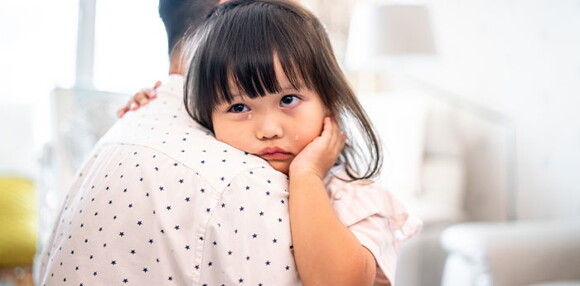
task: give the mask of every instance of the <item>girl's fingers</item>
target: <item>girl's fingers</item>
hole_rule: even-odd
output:
[[[149,101],[149,100],[146,94],[143,92],[144,93],[139,93],[139,94],[135,96],[135,100],[137,104],[138,103],[139,106],[143,106],[147,104]]]
[[[340,139],[344,134],[340,128],[338,124],[335,119],[330,119],[331,132],[334,138],[339,140],[340,142]]]
[[[323,134],[326,133],[327,138],[332,138],[332,137],[334,130],[333,122],[331,118],[329,117],[325,117],[324,120],[324,127]]]
[[[125,106],[117,111],[117,116],[122,117],[129,111],[134,111],[147,104],[151,99],[155,99],[157,96],[157,88],[161,87],[162,82],[157,80],[152,89],[143,89],[138,92],[132,96]]]
[[[159,88],[161,86],[162,82],[157,80],[153,88],[149,90],[147,90],[147,94],[149,99],[153,99],[157,97],[157,88]]]
[[[146,95],[149,99],[152,99],[156,97],[157,95],[157,90],[160,86],[161,85],[161,81],[157,81],[153,87],[152,89],[145,89],[144,91]]]
[[[125,106],[117,111],[117,112],[118,117],[123,117],[128,111],[133,110],[132,107],[133,102],[134,104],[134,99],[133,97],[129,99]]]
[[[124,107],[120,109],[117,112],[117,116],[120,118],[122,118],[127,111],[129,110],[128,107]]]
[[[157,93],[155,89],[150,89],[152,90],[145,90],[144,92],[144,96],[148,99],[152,99],[156,97]]]
[[[345,143],[346,135],[342,131],[335,120],[329,117],[325,117],[324,121],[324,125],[323,134],[320,136],[327,139],[327,146],[333,148],[334,151],[340,153]]]

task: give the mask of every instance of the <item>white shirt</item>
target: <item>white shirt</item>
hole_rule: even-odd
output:
[[[293,258],[288,207],[287,176],[269,167],[266,161],[238,150],[218,141],[189,117],[183,105],[183,76],[171,75],[168,83],[159,88],[158,98],[136,112],[127,113],[100,141],[75,178],[51,237],[42,257],[39,285],[279,285],[301,285]]]

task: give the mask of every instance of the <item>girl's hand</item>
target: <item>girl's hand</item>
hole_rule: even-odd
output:
[[[323,129],[322,134],[306,146],[294,159],[290,165],[289,170],[290,177],[295,176],[299,176],[306,173],[314,174],[322,180],[336,161],[345,144],[346,136],[341,130],[335,120],[329,117],[325,117],[323,123]]]
[[[161,81],[157,81],[152,89],[143,89],[138,92],[127,102],[126,106],[118,110],[117,113],[118,117],[123,117],[125,113],[131,110],[135,111],[136,110],[145,105],[151,100],[155,99],[157,96],[157,88],[161,85]]]

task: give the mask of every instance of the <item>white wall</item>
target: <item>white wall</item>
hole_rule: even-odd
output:
[[[431,0],[424,2],[430,7],[438,55],[436,60],[429,65],[409,66],[407,71],[424,81],[500,112],[509,117],[516,128],[517,212],[519,219],[565,217],[580,214],[580,1],[576,0]]]

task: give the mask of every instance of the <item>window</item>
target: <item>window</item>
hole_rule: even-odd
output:
[[[121,1],[107,0],[100,0],[96,3],[94,85],[95,89],[127,93],[132,94],[140,88],[151,86],[158,80],[162,79],[167,75],[169,64],[165,30],[161,20],[158,15],[158,0],[125,0]]]
[[[0,77],[2,84],[0,91],[0,104],[29,104],[47,101],[49,93],[56,85],[65,86],[72,86],[74,79],[74,71],[78,7],[76,1],[62,0],[43,1],[39,0],[32,0],[28,1],[0,1]]]

